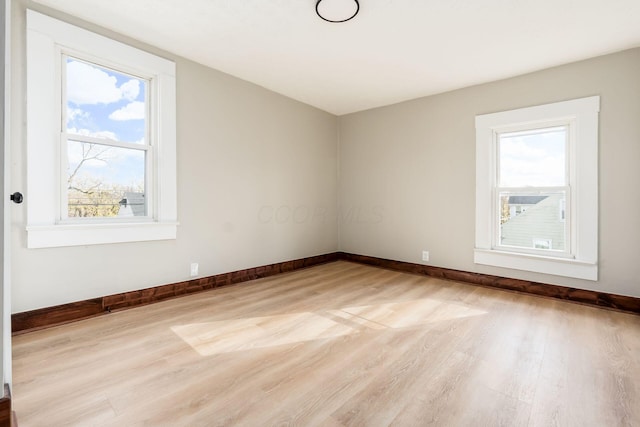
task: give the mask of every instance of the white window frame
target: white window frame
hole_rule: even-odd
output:
[[[599,95],[584,98],[476,116],[476,226],[474,262],[478,264],[598,281],[598,120],[600,101]],[[495,245],[495,237],[498,233],[499,222],[494,201],[497,181],[497,135],[512,129],[550,127],[560,122],[569,124],[571,134],[568,153],[568,192],[565,212],[570,229],[569,252],[555,254],[551,251],[505,250]]]
[[[177,231],[176,141],[176,108],[175,63],[171,61],[31,10],[27,10],[27,190],[25,196],[27,208],[27,247],[37,248],[175,239]],[[66,153],[61,146],[62,132],[66,130],[63,120],[65,108],[62,104],[63,75],[61,60],[65,53],[80,59],[149,79],[149,142],[154,151],[151,161],[147,163],[147,190],[150,194],[147,217],[123,219],[117,218],[94,221],[73,221],[61,218],[62,181],[66,178],[61,159]]]

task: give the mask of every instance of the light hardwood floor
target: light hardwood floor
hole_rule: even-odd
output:
[[[314,426],[640,426],[640,317],[576,304],[384,270],[346,262],[333,263],[198,294],[14,337],[13,344],[13,402],[20,426]]]

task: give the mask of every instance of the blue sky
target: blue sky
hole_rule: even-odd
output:
[[[67,120],[66,129],[68,133],[118,140],[123,142],[144,143],[146,130],[146,103],[147,81],[111,70],[71,58],[66,59],[66,104]],[[79,178],[99,180],[104,183],[141,186],[144,182],[144,156],[141,151],[116,148],[111,148],[100,156],[104,161],[94,160],[85,162],[79,173]],[[82,145],[71,141],[68,146],[69,167],[72,171],[82,158]]]

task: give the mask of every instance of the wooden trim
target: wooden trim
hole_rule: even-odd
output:
[[[4,396],[0,400],[0,427],[10,427],[15,424],[12,423],[12,416],[11,395],[10,388],[8,384],[4,384]]]
[[[582,303],[595,306],[640,314],[640,298],[606,293],[522,280],[456,270],[368,256],[345,253],[339,253],[339,259],[404,272],[423,275],[488,287],[521,292],[531,294]]]
[[[640,314],[640,298],[631,297],[522,280],[476,273],[347,253],[336,252],[328,254],[288,261],[150,288],[117,294],[14,314],[12,316],[12,333],[17,334],[105,314],[112,311],[144,305],[184,295],[274,275],[339,260],[344,260],[404,272],[469,283],[476,285],[520,292],[582,303],[595,306]]]
[[[337,252],[267,265],[160,286],[117,294],[14,314],[12,316],[12,334],[17,334],[105,314],[111,311],[149,304],[184,295],[288,272],[308,267],[336,261],[340,258]]]
[[[93,299],[81,301],[19,313],[12,314],[11,318],[12,328],[12,333],[16,333],[29,331],[82,319],[98,315],[103,314],[104,310],[102,307],[102,298],[95,298]]]

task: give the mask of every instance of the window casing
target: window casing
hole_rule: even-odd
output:
[[[597,157],[599,96],[476,116],[476,234],[475,263],[592,280],[597,280]]]
[[[35,12],[27,10],[27,246],[32,248],[175,239],[177,223],[176,188],[175,63],[102,36]],[[116,132],[95,132],[70,126],[71,97],[67,77],[68,68],[71,63],[93,68],[113,79],[124,75],[136,85],[136,91],[127,91],[128,100],[138,104],[138,125],[142,136],[137,141],[116,136]],[[104,193],[111,197],[105,204],[113,208],[87,214],[77,196],[88,192],[71,182],[71,175],[78,165],[73,153],[85,152],[87,147],[109,153],[112,158],[99,160],[113,167],[115,172],[106,179],[114,178],[122,172],[138,171],[135,186],[126,187],[118,183],[119,201],[115,201],[116,191],[113,185]],[[110,116],[115,120],[129,120],[120,110],[120,116]],[[144,206],[131,209],[132,198]],[[88,174],[92,168],[86,165],[80,169]],[[90,101],[102,105],[112,100]],[[117,162],[114,158],[126,158],[127,162]],[[85,87],[81,96],[92,91]],[[70,205],[79,205],[78,210],[70,209]],[[78,190],[72,199],[71,188]],[[128,217],[117,214],[128,211]]]

